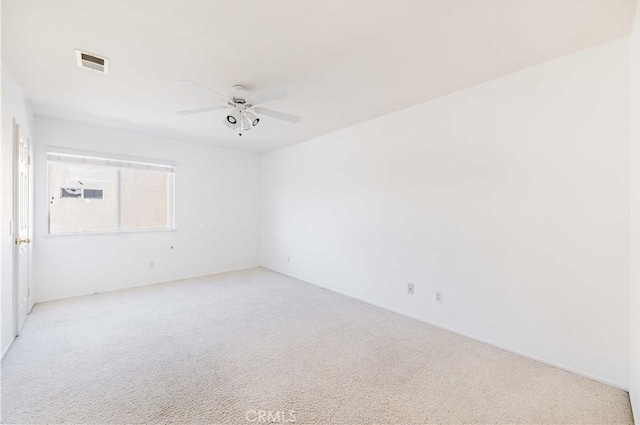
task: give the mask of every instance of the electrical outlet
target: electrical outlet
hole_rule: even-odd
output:
[[[443,295],[442,291],[437,291],[436,294],[436,298],[435,296],[436,302],[442,303],[443,301]]]
[[[414,294],[414,284],[410,283],[408,283],[407,288],[409,294]]]
[[[155,261],[151,261],[149,264],[150,268],[155,268]]]

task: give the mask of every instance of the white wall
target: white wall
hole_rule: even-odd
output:
[[[35,164],[35,236],[33,246],[36,302],[212,273],[259,266],[260,159],[257,155],[131,133],[36,116],[35,122],[36,147]],[[59,147],[177,161],[179,165],[176,172],[176,232],[149,232],[118,234],[47,236],[47,187],[46,146]],[[155,268],[150,267],[150,261],[155,261]]]
[[[13,119],[15,118],[20,126],[22,135],[31,140],[33,118],[26,104],[19,86],[8,68],[2,63],[1,99],[2,107],[2,118],[0,156],[0,186],[1,190],[0,207],[0,268],[1,294],[1,350],[2,356],[6,352],[14,338],[14,315],[13,252],[14,246],[10,224],[12,219],[13,203],[12,197],[13,189]]]
[[[635,423],[640,425],[640,7],[637,7],[633,32],[631,38],[631,104],[630,135],[631,205],[630,215],[631,223],[631,233],[630,290],[631,326],[630,389],[630,398],[633,409]]]
[[[262,168],[262,264],[267,267],[383,307],[624,388],[629,386],[629,125],[629,40],[624,38],[263,156]],[[435,291],[443,290],[444,304],[435,303]],[[415,283],[415,295],[407,295],[407,282]]]

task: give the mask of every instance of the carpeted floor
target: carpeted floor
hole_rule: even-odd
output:
[[[527,359],[261,268],[35,305],[22,335],[15,341],[2,363],[2,423],[112,423],[195,423],[222,424],[274,422],[308,424],[424,424],[428,423],[631,424],[632,420],[627,392]]]

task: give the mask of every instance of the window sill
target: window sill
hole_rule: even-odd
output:
[[[47,233],[43,235],[46,238],[66,237],[81,236],[105,236],[109,235],[132,234],[157,233],[172,233],[177,232],[177,228],[169,228],[165,229],[144,229],[128,230],[106,231],[83,232],[63,233]]]

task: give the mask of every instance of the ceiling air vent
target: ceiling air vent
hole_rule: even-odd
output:
[[[78,66],[82,68],[88,69],[102,73],[107,74],[109,66],[109,60],[106,58],[100,57],[96,55],[82,51],[76,50]]]

